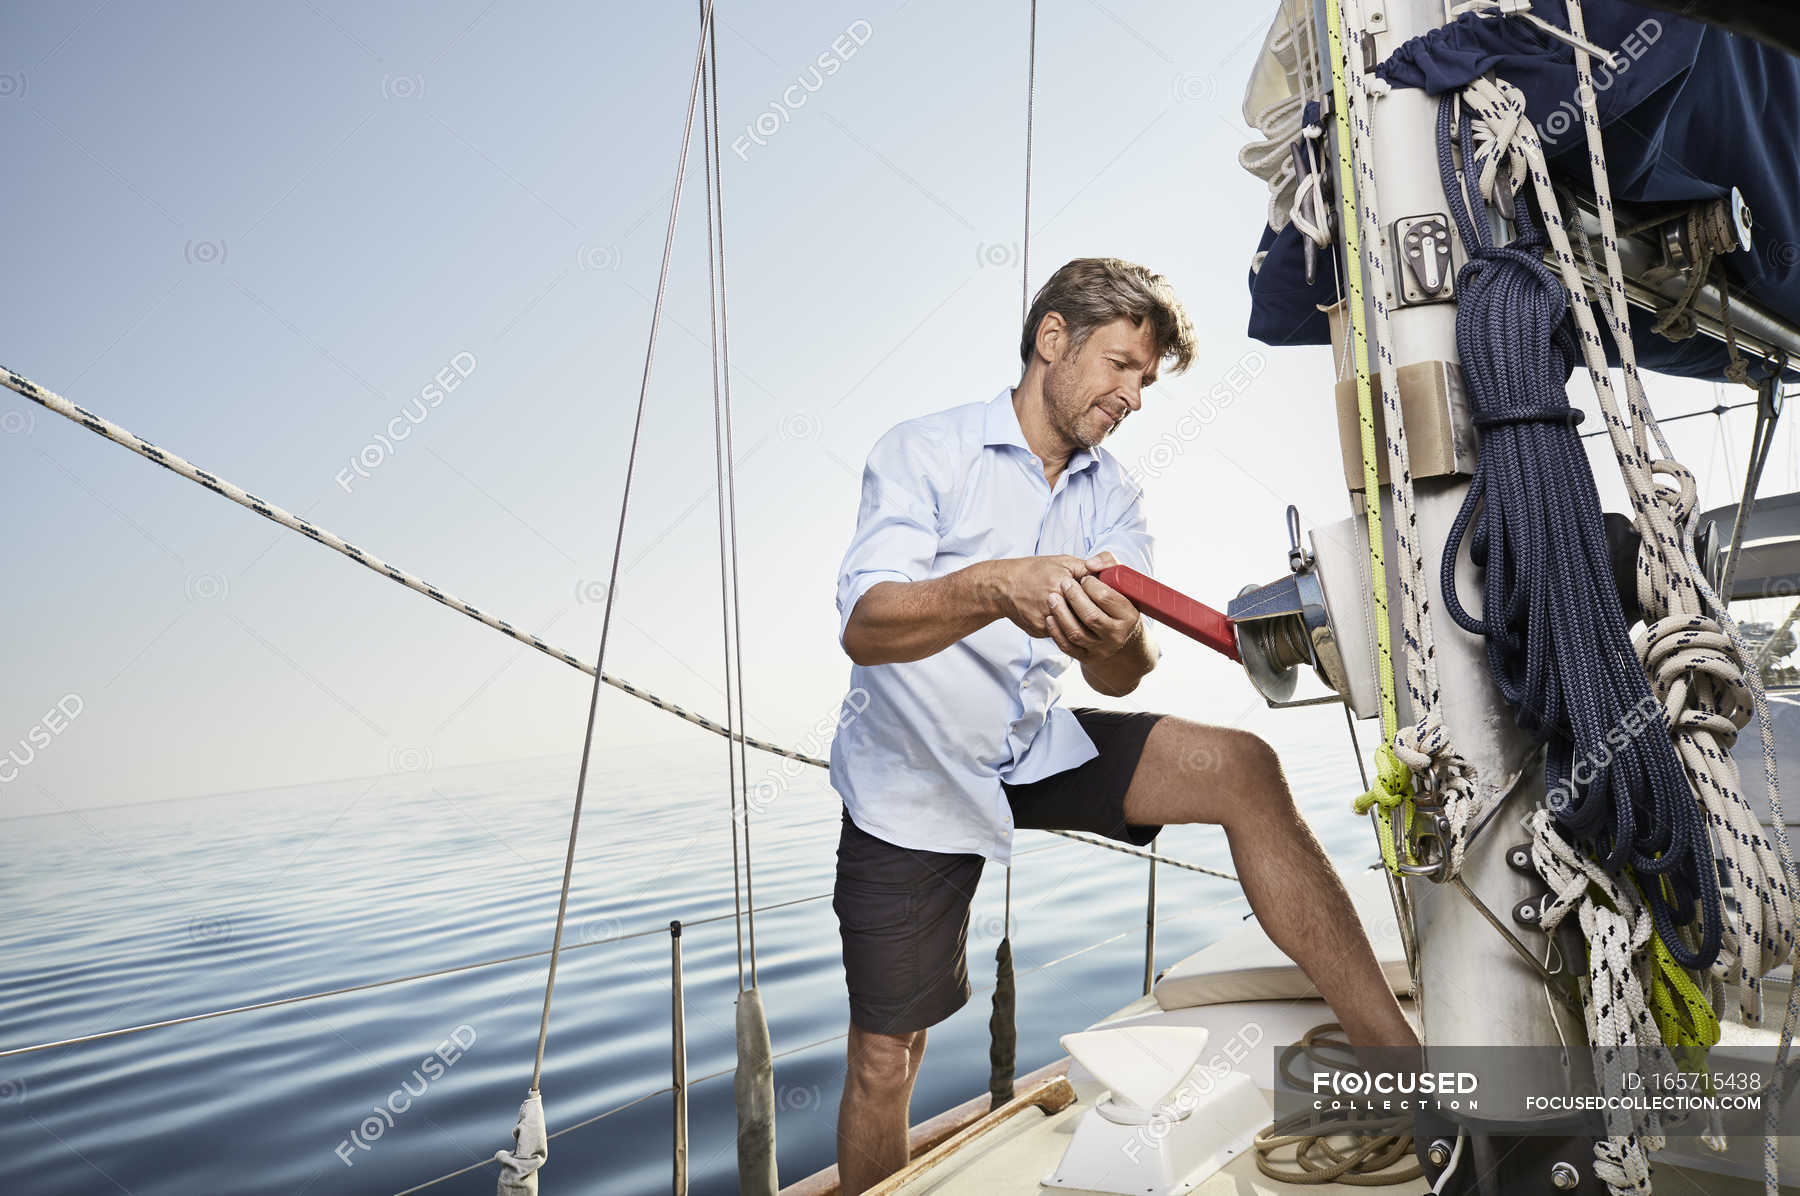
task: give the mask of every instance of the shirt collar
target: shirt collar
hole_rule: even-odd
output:
[[[984,423],[984,444],[988,446],[1013,445],[1035,456],[1024,435],[1012,403],[1013,387],[1004,389],[987,404]],[[1065,474],[1072,475],[1097,465],[1099,460],[1093,451],[1083,448],[1076,451],[1070,458],[1065,468]]]

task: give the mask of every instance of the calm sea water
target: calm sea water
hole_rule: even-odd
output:
[[[552,932],[577,761],[559,757],[1,821],[0,1050],[546,949]],[[395,1193],[485,1159],[509,1144],[517,1106],[529,1084],[546,964],[535,958],[0,1059],[0,1190],[12,1196]],[[547,1196],[667,1192],[673,1099],[665,1093],[603,1115],[670,1082],[670,919],[683,919],[694,1192],[735,1193],[731,1070],[736,963],[728,809],[720,753],[699,733],[672,746],[646,748],[600,775],[588,797],[542,1086],[553,1143],[542,1183]],[[788,1183],[832,1162],[847,1009],[829,892],[840,807],[818,769],[790,778],[766,755],[750,767],[776,799],[751,832],[757,905],[790,903],[755,920],[758,969],[776,1051],[780,1175]],[[1047,835],[1024,831],[1014,874],[1014,942],[1019,974],[1020,1074],[1061,1056],[1056,1037],[1105,1016],[1141,991],[1146,863]],[[1001,870],[990,867],[973,911],[970,955],[975,1001],[934,1032],[914,1101],[915,1120],[984,1091],[992,954],[1000,933]],[[1357,783],[1343,736],[1309,750],[1283,750],[1297,794],[1341,866],[1374,858],[1367,824],[1346,812]],[[1220,936],[1248,912],[1233,884],[1159,869],[1159,969]],[[1229,870],[1223,832],[1194,826],[1164,833],[1165,853]],[[427,1189],[438,1196],[493,1192],[491,1164]]]

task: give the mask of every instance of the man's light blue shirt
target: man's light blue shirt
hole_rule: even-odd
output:
[[[870,834],[901,847],[980,854],[1000,862],[1010,861],[1014,827],[1001,781],[1025,784],[1092,760],[1098,752],[1074,715],[1060,705],[1061,675],[1072,662],[1050,639],[1032,637],[1007,619],[999,619],[928,659],[854,668],[831,752],[831,779],[855,824]],[[1009,388],[993,399],[902,422],[877,441],[865,466],[857,527],[837,579],[840,640],[858,599],[879,582],[932,580],[984,560],[1062,554],[1086,558],[1109,550],[1120,563],[1150,574],[1152,547],[1137,486],[1114,457],[1100,448],[1075,452],[1053,488],[1021,431]]]

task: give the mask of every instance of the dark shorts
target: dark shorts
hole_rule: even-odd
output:
[[[964,1005],[972,995],[966,959],[970,904],[986,861],[978,854],[936,852],[894,846],[858,828],[845,813],[838,848],[834,908],[839,921],[852,1022],[864,1030],[898,1036],[935,1025]],[[1073,712],[1100,752],[1094,760],[1023,786],[1004,785],[1017,828],[1077,830],[1144,846],[1162,828],[1126,825],[1122,804],[1149,733],[1161,714],[1075,708]]]

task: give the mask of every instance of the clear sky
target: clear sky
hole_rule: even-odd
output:
[[[698,14],[682,4],[318,3],[9,5],[0,14],[0,125],[8,150],[8,284],[0,296],[5,364],[125,427],[584,658],[594,650],[693,54]],[[875,436],[901,418],[992,396],[1017,378],[1028,5],[731,3],[720,6],[721,106],[748,699],[754,732],[817,749],[849,670],[835,642],[834,573],[854,520],[860,464]],[[79,711],[0,792],[0,814],[28,813],[574,751],[586,716],[588,679],[9,393],[0,391],[0,490],[6,505],[0,748],[22,754],[57,703]],[[1270,6],[1073,0],[1040,6],[1030,283],[1072,256],[1109,254],[1144,261],[1171,277],[1201,327],[1202,355],[1188,377],[1163,380],[1110,445],[1129,463],[1164,443],[1173,459],[1146,482],[1162,578],[1214,604],[1285,571],[1284,506],[1319,524],[1345,516],[1324,349],[1270,351],[1247,340],[1245,274],[1267,199],[1234,158],[1248,135],[1237,109]],[[607,670],[710,714],[722,704],[704,223],[694,142]],[[1292,736],[1339,715],[1264,712],[1235,667],[1164,636],[1166,659],[1133,702]],[[1709,505],[1731,500],[1750,425],[1742,412],[1723,435],[1710,418],[1675,425],[1676,448],[1706,479]],[[654,740],[718,743],[611,689],[600,708],[604,752]],[[1712,405],[1712,387],[1664,381],[1652,395],[1665,413]],[[812,94],[790,88],[836,41],[854,48]],[[1765,481],[1770,492],[1798,486],[1790,426]],[[370,445],[407,409],[428,413],[392,451]],[[1222,405],[1208,395],[1249,360],[1255,383]],[[460,385],[426,408],[420,395],[448,367]],[[1194,408],[1210,412],[1198,439],[1173,431]]]

